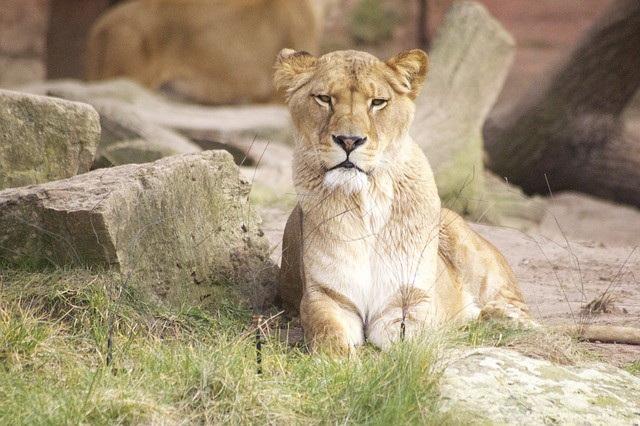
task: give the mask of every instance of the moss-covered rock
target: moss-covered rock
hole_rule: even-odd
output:
[[[441,198],[448,207],[463,213],[468,211],[470,201],[481,198],[485,190],[485,181],[483,160],[484,156],[482,129],[485,119],[498,97],[515,51],[515,42],[511,36],[481,5],[471,2],[462,2],[455,5],[448,14],[435,40],[430,56],[430,69],[422,92],[416,101],[416,116],[410,133],[427,155],[434,171]],[[472,202],[471,209],[475,208]]]
[[[274,264],[269,260],[270,248],[259,227],[260,219],[248,202],[250,184],[241,177],[231,155],[223,151],[208,151],[204,153],[175,156],[144,165],[128,165],[95,171],[69,179],[31,187],[0,191],[0,261],[15,263],[66,265],[70,264],[95,265],[119,270],[124,276],[149,287],[151,293],[171,304],[197,304],[215,301],[217,292],[232,285],[253,306],[259,308],[271,301],[273,294]]]
[[[474,424],[509,424],[518,425],[541,424],[633,424],[640,416],[640,379],[627,372],[606,364],[594,363],[571,366],[554,364],[548,361],[530,358],[512,351],[496,348],[480,348],[465,353],[448,363],[441,384],[441,394],[445,403],[445,409],[467,414]]]
[[[88,171],[94,158],[100,135],[100,124],[97,112],[90,105],[53,98],[0,90],[0,189],[43,183],[54,180],[68,178]]]

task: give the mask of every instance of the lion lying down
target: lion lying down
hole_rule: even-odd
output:
[[[424,154],[408,135],[414,112],[414,100],[420,91],[428,69],[428,56],[420,50],[408,51],[383,62],[364,52],[338,51],[316,58],[307,53],[284,49],[278,56],[274,79],[277,87],[286,90],[288,103],[295,126],[293,177],[299,203],[290,216],[284,232],[279,294],[287,313],[300,315],[305,337],[312,351],[323,348],[340,353],[348,353],[366,341],[384,349],[403,336],[409,338],[425,329],[444,323],[464,323],[485,315],[509,318],[523,325],[536,326],[529,315],[513,271],[497,249],[473,231],[457,214],[441,207],[432,171]]]

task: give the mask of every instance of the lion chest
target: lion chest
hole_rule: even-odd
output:
[[[310,265],[306,272],[310,281],[332,290],[347,298],[358,310],[364,322],[385,307],[389,300],[405,285],[424,285],[420,256],[415,255],[416,250],[411,247],[417,235],[410,235],[411,229],[410,223],[418,219],[399,215],[391,191],[376,194],[370,191],[357,199],[351,198],[349,204],[337,204],[333,206],[325,201],[325,210],[321,216],[325,219],[315,224],[305,240],[309,243],[305,252],[305,265]]]

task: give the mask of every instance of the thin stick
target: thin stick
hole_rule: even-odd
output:
[[[263,372],[262,367],[262,343],[263,343],[261,327],[262,321],[262,315],[258,314],[254,314],[253,321],[256,325],[255,346],[256,350],[256,354],[257,374],[261,376]]]

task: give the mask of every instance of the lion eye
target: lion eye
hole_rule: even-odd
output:
[[[322,106],[325,107],[331,107],[332,101],[331,97],[327,95],[321,94],[319,95],[314,95],[314,99]]]
[[[371,100],[371,109],[380,109],[385,107],[388,101],[385,99],[377,98]]]

